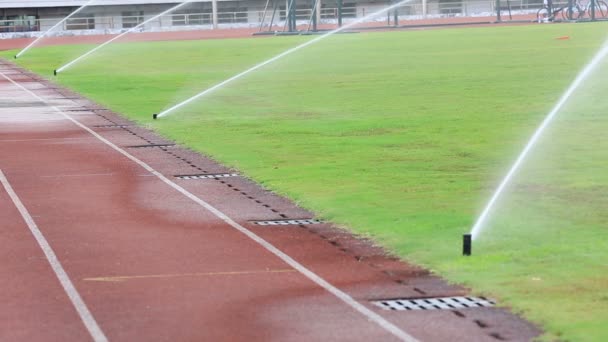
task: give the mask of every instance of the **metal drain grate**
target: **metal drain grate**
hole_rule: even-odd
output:
[[[108,124],[106,125],[96,125],[92,127],[97,128],[126,128],[132,126],[130,125],[111,124]]]
[[[70,108],[62,109],[62,111],[67,112],[72,112],[89,111],[96,112],[105,111],[110,112],[110,110],[102,108],[96,108],[80,107],[80,106],[76,108]]]
[[[185,180],[194,179],[210,179],[223,178],[234,177],[238,177],[238,174],[234,173],[223,173],[221,174],[204,174],[184,175],[176,175],[173,177],[180,179],[187,179]]]
[[[443,310],[458,309],[482,307],[491,307],[495,305],[495,302],[489,299],[482,297],[444,297],[440,298],[410,299],[398,299],[375,301],[371,302],[375,305],[387,310],[396,310],[400,311],[415,310]]]
[[[175,144],[148,144],[146,145],[139,145],[127,146],[130,148],[146,148],[163,147],[168,147],[175,146]]]
[[[62,109],[62,111],[67,112],[75,112],[90,111],[94,111],[94,109],[84,108],[73,108],[71,109]]]
[[[254,224],[259,225],[266,226],[289,225],[304,225],[319,224],[323,223],[322,221],[313,219],[294,219],[290,220],[288,219],[286,220],[279,220],[257,221],[253,221]]]

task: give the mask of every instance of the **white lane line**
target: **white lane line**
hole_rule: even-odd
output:
[[[251,231],[234,221],[222,212],[169,179],[144,162],[117,146],[94,131],[65,113],[60,109],[54,106],[48,105],[52,108],[79,127],[85,130],[110,147],[127,158],[131,160],[149,172],[174,189],[209,211],[226,223],[247,236],[318,285],[326,290],[371,321],[375,323],[398,338],[403,341],[413,342],[417,340],[406,332],[390,322],[383,317],[358,302],[351,297],[308,269],[268,242]],[[36,98],[47,102],[34,93],[0,72],[3,77]]]
[[[107,339],[74,286],[48,242],[23,204],[15,192],[2,171],[0,169],[0,182],[17,208],[32,234],[35,238],[46,257],[54,272],[90,334],[95,342],[106,342]]]

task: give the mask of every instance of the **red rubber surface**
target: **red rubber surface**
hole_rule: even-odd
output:
[[[310,213],[240,177],[211,180],[180,180],[172,177],[178,174],[232,172],[203,156],[180,147],[129,148],[134,145],[166,143],[163,139],[86,100],[0,60],[0,72],[50,102],[45,104],[0,76],[0,168],[40,228],[102,330],[111,341],[393,341],[395,337],[238,231],[49,107],[50,103],[229,216],[359,302],[418,339],[426,341],[464,341],[529,340],[540,333],[537,328],[502,309],[492,308],[440,311],[395,312],[381,310],[368,303],[375,299],[464,295],[467,291],[386,255],[383,250],[328,224],[274,227],[252,225],[251,221],[314,217]],[[0,340],[41,341],[87,340],[91,338],[7,193],[0,187],[0,234],[2,262],[0,290]],[[126,123],[126,128],[94,126]]]

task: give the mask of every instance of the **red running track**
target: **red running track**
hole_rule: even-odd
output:
[[[233,172],[203,156],[178,146],[132,147],[169,142],[80,97],[0,60],[0,234],[2,267],[0,271],[0,340],[5,341],[286,341],[390,341],[394,340],[465,341],[528,340],[539,334],[539,329],[500,308],[482,308],[454,310],[385,311],[370,304],[373,299],[466,295],[465,289],[450,285],[428,273],[387,256],[382,250],[328,224],[276,226],[259,226],[251,221],[302,218],[312,218],[312,214],[240,177],[205,179],[177,179],[174,175]]]

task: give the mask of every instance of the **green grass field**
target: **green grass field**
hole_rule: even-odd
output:
[[[545,340],[608,341],[608,263],[608,189],[607,88],[605,62],[562,113],[491,218],[486,230],[475,244],[472,258],[461,257],[461,235],[468,231],[497,184],[530,135],[576,75],[602,44],[608,24],[594,23],[352,34],[335,36],[262,69],[161,120],[151,121],[151,115],[309,38],[299,37],[116,44],[62,74],[55,80],[183,144],[207,154],[332,221],[374,239],[407,260],[423,265],[452,281],[468,285],[477,293],[489,295],[546,329]],[[44,75],[87,50],[90,46],[37,47],[17,62]],[[554,39],[568,34],[569,40]]]

